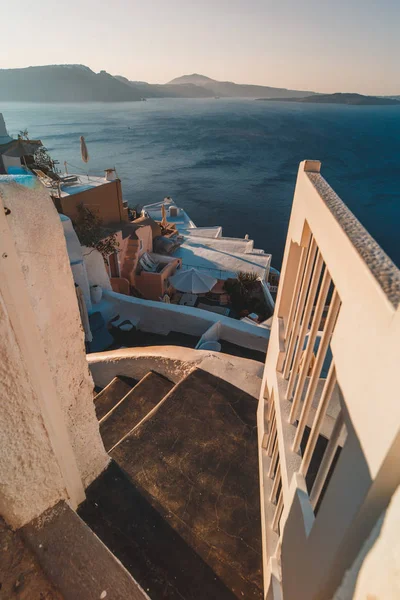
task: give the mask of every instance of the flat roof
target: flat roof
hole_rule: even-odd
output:
[[[207,240],[207,244],[200,241],[199,238],[193,239],[187,238],[184,242],[173,254],[174,257],[182,258],[182,267],[193,267],[212,275],[220,279],[227,279],[232,277],[236,277],[238,271],[253,272],[257,274],[261,279],[265,280],[268,274],[271,261],[271,254],[248,253],[235,251],[226,247],[225,243],[208,245],[209,240],[216,243],[217,239]]]
[[[195,228],[195,224],[191,220],[187,214],[183,209],[178,207],[172,202],[168,204],[163,202],[153,204],[144,206],[142,210],[146,212],[151,218],[157,221],[162,221],[162,215],[161,206],[165,203],[166,213],[168,223],[175,224],[178,231],[183,233],[186,229],[191,228]],[[175,217],[169,216],[169,209],[170,205],[176,207],[178,211],[178,215]]]
[[[72,183],[66,184],[61,184],[61,198],[63,198],[80,193],[87,190],[104,185],[108,184],[113,182],[108,180],[103,177],[98,176],[77,174],[72,173],[62,175],[65,177],[69,176],[73,176],[77,177],[77,181]]]
[[[208,236],[194,235],[195,236],[185,234],[185,240],[193,246],[200,244],[223,251],[233,252],[247,254],[253,253],[253,248],[254,244],[253,240],[247,240],[243,238],[235,238],[225,237],[209,238]],[[263,251],[255,251],[256,254],[263,254]]]
[[[143,210],[154,220],[161,221],[162,217],[161,207],[164,203],[166,210],[167,222],[175,224],[178,231],[184,238],[184,242],[173,253],[174,257],[181,258],[184,267],[193,267],[206,272],[220,279],[227,279],[231,277],[236,277],[238,271],[254,272],[264,281],[268,276],[271,260],[271,254],[265,254],[263,250],[254,249],[254,244],[253,240],[242,238],[221,237],[222,230],[221,226],[201,227],[197,228],[183,209],[176,206],[172,200],[166,200],[153,204],[144,206]],[[178,215],[170,218],[169,211],[170,205],[178,208]]]

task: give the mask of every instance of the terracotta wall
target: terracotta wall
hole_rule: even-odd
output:
[[[76,194],[60,198],[53,198],[56,207],[59,212],[66,215],[73,220],[77,217],[77,207],[81,204],[98,213],[103,221],[104,225],[109,225],[118,223],[122,221],[128,222],[128,213],[127,209],[123,207],[123,201],[121,183],[119,179],[113,181]]]
[[[168,288],[168,283],[167,279],[175,273],[177,268],[180,263],[180,259],[173,260],[166,265],[161,273],[150,273],[143,271],[135,277],[135,285],[137,288],[143,295],[146,299],[155,300],[159,300],[166,292]]]

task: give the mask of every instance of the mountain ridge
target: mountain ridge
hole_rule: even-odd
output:
[[[120,75],[112,75],[103,70],[97,73],[85,65],[79,64],[64,64],[23,67],[14,69],[0,69],[0,101],[55,102],[109,102],[138,101],[144,98],[198,98],[229,97],[256,98],[262,95],[273,98],[279,96],[298,97],[314,93],[247,84],[238,84],[231,82],[220,82],[200,74],[185,75],[165,84],[154,84],[138,81],[132,81]]]
[[[168,85],[178,85],[191,83],[213,91],[215,96],[228,97],[257,98],[262,95],[266,95],[270,98],[281,97],[301,97],[314,95],[317,92],[309,91],[296,90],[285,88],[278,88],[270,86],[266,86],[251,84],[239,84],[228,81],[219,81],[197,73],[178,77],[170,81]]]
[[[86,102],[99,101],[106,102],[135,101],[140,100],[141,96],[138,92],[116,79],[105,71],[96,73],[84,65],[51,65],[28,67],[16,69],[0,69],[0,101],[9,101],[54,102]]]
[[[338,93],[326,94],[321,94],[299,98],[258,98],[259,101],[271,101],[296,102],[307,103],[330,104],[355,105],[359,106],[388,105],[400,105],[400,99],[396,99],[392,97],[381,97],[358,94],[359,93]]]

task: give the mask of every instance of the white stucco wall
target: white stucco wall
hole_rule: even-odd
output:
[[[29,380],[29,375],[26,368],[4,305],[3,297],[0,297],[0,400],[1,404],[0,415],[0,513],[8,523],[15,527],[20,526],[66,496],[59,466],[53,452],[44,424],[36,394]]]
[[[106,321],[119,313],[122,320],[132,318],[139,330],[163,334],[167,334],[171,331],[184,333],[200,337],[215,323],[220,322],[221,339],[247,348],[265,352],[268,345],[269,335],[269,330],[211,312],[190,307],[140,299],[112,292],[106,291],[103,296],[104,300],[97,307],[102,313]]]
[[[82,246],[83,257],[90,286],[97,285],[101,286],[103,290],[111,290],[112,288],[106,269],[102,255],[95,249]]]
[[[193,368],[197,367],[222,379],[241,389],[257,399],[259,394],[263,369],[263,364],[259,362],[212,351],[204,351],[174,346],[157,346],[155,347],[125,348],[113,351],[90,354],[87,357],[90,369],[96,385],[104,387],[117,375],[124,375],[139,380],[152,370],[165,376],[175,383],[181,381]]]
[[[100,436],[93,403],[93,382],[87,367],[83,333],[62,225],[48,192],[41,187],[30,189],[12,184],[0,185],[0,194],[4,204],[12,211],[7,218],[7,225],[11,232],[25,283],[25,291],[34,314],[39,336],[55,386],[57,400],[60,404],[70,441],[83,485],[87,486],[104,468],[108,461]],[[30,424],[30,412],[25,415],[23,398],[29,395],[29,383],[30,373],[24,371],[25,358],[18,355],[7,318],[3,315],[3,341],[8,336],[11,342],[6,345],[2,342],[2,366],[10,361],[10,378],[18,384],[13,392],[8,392],[1,405],[12,400],[15,404],[15,410],[10,406],[10,426],[15,429],[25,426],[30,428],[27,444],[32,447],[32,459],[17,453],[17,447],[9,451],[16,454],[12,477],[20,471],[23,461],[27,461],[26,473],[31,469],[32,479],[37,478],[38,483],[46,479],[51,487],[55,476],[55,468],[47,453],[43,435],[37,440],[32,435],[32,427],[41,428],[40,422]],[[25,479],[11,493],[16,496],[31,495],[28,502],[32,502],[36,488],[31,488],[31,477]],[[40,498],[42,503],[50,502],[52,495],[43,493]],[[36,444],[42,449],[35,458],[34,449]],[[2,431],[3,436],[13,433]],[[57,500],[53,493],[53,500]]]
[[[399,536],[400,526],[400,489],[399,487],[388,508],[378,521],[376,525],[352,567],[346,574],[340,587],[337,591],[332,600],[398,600],[400,596],[400,540]]]
[[[71,269],[73,276],[74,282],[81,288],[88,311],[92,308],[91,304],[90,289],[86,266],[84,262],[82,249],[77,235],[73,227],[72,222],[66,215],[60,215],[60,218],[62,225],[66,242],[67,250]]]
[[[320,174],[318,161],[307,161],[300,165],[266,363],[258,413],[265,590],[270,584],[270,558],[275,557],[281,563],[283,596],[300,600],[332,598],[346,570],[351,565],[399,481],[398,457],[394,462],[394,448],[399,436],[400,406],[398,401],[399,379],[398,363],[400,332],[400,313],[398,299],[400,287],[400,273],[348,210]],[[305,507],[312,515],[312,501],[300,485],[306,468],[299,453],[292,450],[298,429],[290,420],[292,404],[288,399],[287,383],[282,374],[282,366],[292,338],[285,334],[285,328],[294,322],[295,311],[290,308],[295,294],[293,308],[301,302],[298,282],[310,282],[309,276],[302,276],[309,245],[315,243],[335,286],[341,305],[330,343],[340,395],[330,406],[328,414],[339,407],[339,398],[347,434],[347,439],[310,532]],[[268,420],[273,413],[274,406],[283,509],[277,536],[270,526],[276,509],[270,498],[273,480],[268,475],[271,459],[264,447],[271,435]],[[374,591],[369,598],[383,598]],[[314,403],[318,397],[316,392],[313,396]],[[313,432],[319,432],[315,423]],[[368,598],[365,593],[358,598]]]

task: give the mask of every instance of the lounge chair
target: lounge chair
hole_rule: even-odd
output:
[[[75,183],[78,181],[78,177],[74,175],[61,176],[55,173],[52,173],[52,176],[46,175],[42,170],[38,169],[32,169],[39,179],[44,186],[50,188],[57,188],[58,184],[65,186],[66,185],[70,185]]]
[[[45,187],[55,189],[58,187],[58,182],[54,180],[47,175],[42,171],[38,169],[33,169],[34,174],[35,173],[39,180]]]
[[[150,253],[145,252],[139,260],[139,264],[140,264],[144,271],[152,273],[158,272],[157,271],[159,264],[158,262],[153,260],[153,258],[148,254]]]

